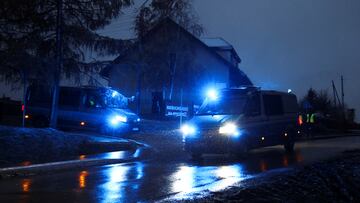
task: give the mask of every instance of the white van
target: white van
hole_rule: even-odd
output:
[[[267,91],[252,87],[240,88],[224,89],[217,93],[212,92],[211,96],[206,99],[194,117],[181,127],[185,148],[194,158],[198,158],[205,153],[231,153],[242,154],[251,149],[268,146],[282,144],[288,152],[293,150],[298,127],[297,122],[298,108],[297,99],[294,94],[275,91]]]
[[[128,98],[116,91],[110,88],[100,87],[60,87],[58,117],[58,128],[75,129],[91,129],[98,130],[104,133],[123,132],[139,131],[139,126],[140,118],[128,108]],[[46,86],[33,85],[28,88],[26,97],[27,101],[26,110],[26,121],[36,127],[45,127],[49,125],[49,121],[51,109],[52,95],[50,88]]]

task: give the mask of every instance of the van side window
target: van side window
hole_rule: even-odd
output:
[[[88,92],[87,95],[85,103],[85,107],[88,108],[101,108],[105,105],[103,105],[103,101],[101,95],[97,92]]]
[[[282,100],[280,95],[263,95],[263,98],[265,110],[266,115],[270,116],[279,115],[283,115],[283,105]]]
[[[253,95],[249,98],[246,109],[246,114],[252,116],[257,116],[261,114],[260,96],[259,94],[258,94],[254,94],[256,95]]]
[[[68,108],[77,109],[79,108],[80,102],[81,91],[73,89],[60,89],[59,100],[59,106],[62,107]]]

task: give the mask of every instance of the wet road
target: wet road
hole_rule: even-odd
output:
[[[285,169],[293,166],[307,164],[326,159],[339,155],[342,151],[360,148],[360,137],[346,137],[340,138],[302,142],[297,144],[295,154],[285,154],[281,145],[252,151],[246,159],[238,160],[222,156],[208,156],[201,162],[193,162],[178,148],[173,148],[179,144],[170,139],[169,144],[160,148],[153,158],[139,162],[111,165],[80,170],[33,176],[28,178],[17,178],[0,181],[0,202],[125,202],[154,201],[168,198],[175,199],[187,198],[202,194],[207,191],[216,191],[227,187],[250,177],[255,177],[263,172],[278,169]],[[160,138],[165,142],[167,139]]]

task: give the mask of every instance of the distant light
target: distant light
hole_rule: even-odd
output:
[[[286,137],[289,135],[286,133],[283,135]]]
[[[29,115],[25,115],[25,119],[29,119],[31,117]]]
[[[265,139],[265,137],[261,137],[261,140],[264,141]]]
[[[207,98],[209,98],[209,99],[214,101],[218,99],[218,92],[214,89],[209,89],[207,92]]]
[[[142,120],[139,118],[138,117],[136,121],[139,122]]]
[[[288,93],[292,93],[292,90],[290,89],[288,89]]]
[[[25,105],[23,103],[21,106],[21,110],[24,111],[25,109]]]
[[[83,121],[81,122],[80,123],[81,126],[85,126],[86,123]]]

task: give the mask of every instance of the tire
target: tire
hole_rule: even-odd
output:
[[[293,152],[294,150],[294,146],[295,144],[293,140],[292,142],[288,142],[284,144],[284,148],[286,151],[287,152]]]
[[[290,153],[294,151],[295,139],[296,133],[295,135],[295,130],[290,130],[289,133],[289,138],[285,141],[284,146],[285,151]]]

